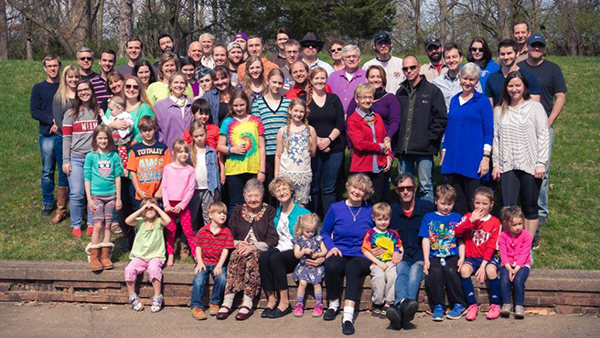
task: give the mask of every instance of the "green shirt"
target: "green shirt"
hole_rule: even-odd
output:
[[[165,84],[161,81],[157,81],[149,85],[149,86],[146,92],[149,102],[154,106],[156,102],[165,99],[170,95],[170,91],[167,84]],[[192,88],[190,84],[188,84],[184,93],[187,97],[192,98],[194,97]]]
[[[84,171],[84,176],[85,182],[91,182],[91,195],[110,195],[116,193],[116,187],[115,180],[123,174],[123,169],[122,162],[116,151],[113,151],[107,154],[102,154],[95,151],[91,151],[85,156]]]
[[[137,228],[137,232],[129,258],[131,259],[136,258],[142,259],[148,261],[155,258],[165,259],[165,242],[163,232],[163,228],[161,225],[161,219],[157,217],[152,228],[148,230],[144,228],[144,219],[140,217],[135,220],[138,222]]]

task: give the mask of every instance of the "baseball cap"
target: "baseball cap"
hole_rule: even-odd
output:
[[[375,35],[374,42],[377,43],[385,41],[391,42],[391,40],[390,36],[387,32],[383,31],[380,31]]]
[[[433,45],[437,47],[440,47],[441,45],[441,41],[439,39],[435,38],[431,38],[425,41],[425,48],[426,50],[429,46]]]
[[[229,42],[227,46],[227,52],[231,51],[232,49],[237,48],[241,49],[243,52],[243,49],[239,43],[235,42]]]
[[[528,38],[527,43],[529,45],[531,45],[535,43],[542,43],[545,47],[547,43],[545,36],[540,33],[534,33]]]

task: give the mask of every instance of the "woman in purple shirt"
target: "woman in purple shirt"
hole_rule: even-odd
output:
[[[164,143],[171,149],[173,142],[177,139],[182,138],[183,134],[191,125],[195,121],[190,111],[192,100],[184,94],[188,84],[185,75],[180,72],[176,72],[169,79],[169,84],[170,95],[165,99],[159,101],[154,105],[158,128],[158,141]]]

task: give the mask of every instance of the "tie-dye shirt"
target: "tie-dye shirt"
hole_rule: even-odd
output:
[[[419,236],[430,242],[430,257],[438,257],[440,258],[454,255],[458,255],[458,246],[454,228],[461,220],[461,215],[455,212],[453,212],[448,215],[440,215],[435,212],[430,212],[425,215],[422,221]]]
[[[225,171],[227,176],[248,173],[257,174],[259,170],[260,166],[259,137],[264,135],[265,132],[263,124],[259,117],[250,114],[249,120],[242,122],[230,116],[224,120],[221,125],[220,134],[226,136],[226,145],[229,147],[239,146],[245,143],[247,151],[245,155],[233,154],[228,155],[225,164]]]
[[[366,251],[372,252],[373,249],[377,248],[381,248],[386,251],[380,256],[376,258],[383,262],[387,262],[391,260],[394,252],[399,252],[402,247],[402,242],[397,231],[390,229],[383,233],[378,231],[374,228],[368,230],[364,237],[363,244],[361,249],[363,253]]]

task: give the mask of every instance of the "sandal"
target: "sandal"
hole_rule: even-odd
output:
[[[115,234],[121,234],[122,232],[122,230],[118,223],[112,223],[110,228],[112,233]]]
[[[228,306],[222,305],[218,312],[216,316],[216,319],[220,320],[224,320],[228,318],[231,312],[231,310]],[[225,308],[225,312],[221,311]]]

